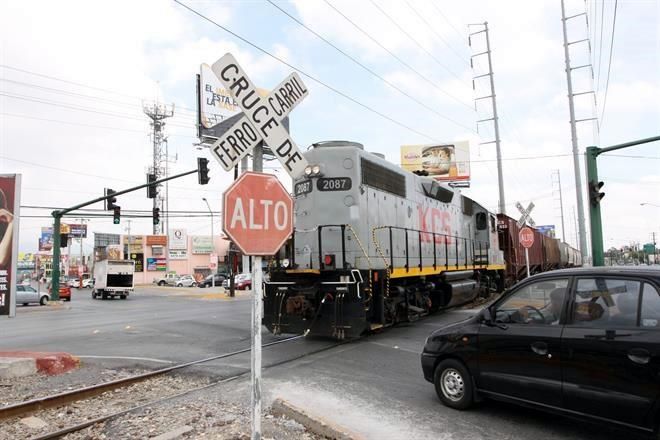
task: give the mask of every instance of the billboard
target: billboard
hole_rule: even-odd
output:
[[[94,247],[105,247],[111,245],[120,245],[120,238],[121,238],[119,234],[98,233],[94,232]]]
[[[535,230],[536,228],[540,233],[552,238],[555,238],[556,235],[555,230],[555,225],[542,225],[538,226],[535,226]]]
[[[169,247],[170,250],[187,250],[187,236],[186,229],[170,229],[168,237]]]
[[[213,241],[211,236],[192,236],[192,254],[208,254],[212,253],[214,249],[213,246]]]
[[[20,189],[21,175],[16,174],[0,175],[0,315],[15,316],[16,273],[18,261],[19,223],[20,214],[19,210],[20,204]]]
[[[87,224],[69,224],[69,237],[78,238],[86,238],[87,236]]]
[[[39,251],[51,251],[53,246],[53,227],[41,227],[41,236],[39,239]]]
[[[401,146],[401,165],[403,169],[413,172],[425,172],[436,180],[447,182],[469,182],[470,178],[469,145],[469,141],[458,141],[443,143],[419,145],[405,145]],[[469,184],[460,186],[469,186]]]

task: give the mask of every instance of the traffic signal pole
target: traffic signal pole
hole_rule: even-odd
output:
[[[56,210],[51,213],[54,219],[53,228],[53,263],[51,291],[51,300],[55,301],[59,300],[60,260],[61,256],[60,243],[60,230],[61,218],[66,214],[73,211],[90,205],[99,202],[121,195],[154,185],[154,186],[164,182],[186,176],[191,174],[195,174],[199,173],[199,169],[195,169],[190,171],[182,173],[144,184],[116,192],[88,201],[79,204],[72,207],[60,210]]]
[[[593,146],[587,147],[586,152],[587,181],[590,197],[590,221],[592,252],[593,266],[604,266],[604,255],[602,225],[600,207],[600,200],[604,195],[599,192],[602,184],[598,179],[597,162],[597,157],[601,154],[617,150],[651,142],[660,141],[660,136],[652,137],[601,148]]]

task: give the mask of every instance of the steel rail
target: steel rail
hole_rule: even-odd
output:
[[[56,439],[68,434],[76,432],[99,423],[105,422],[135,411],[148,407],[156,405],[190,394],[217,386],[240,378],[249,374],[249,370],[227,377],[206,385],[181,392],[145,403],[123,410],[91,420],[88,420],[73,426],[54,432],[35,437],[31,440],[47,440]],[[346,341],[336,342],[331,345],[307,352],[303,353],[292,358],[276,362],[265,366],[264,369],[276,367],[315,354],[352,342],[352,341]],[[276,341],[278,343],[300,338],[300,335],[280,341]],[[232,354],[237,354],[245,352],[244,350]],[[272,343],[264,345],[276,345]]]
[[[2,420],[44,409],[60,406],[80,400],[86,399],[97,396],[107,391],[123,387],[187,367],[233,356],[244,353],[249,352],[252,348],[247,348],[236,351],[188,362],[133,376],[86,387],[61,393],[38,398],[8,406],[0,409],[0,420]],[[305,337],[302,335],[295,336],[261,345],[267,347],[299,339]]]

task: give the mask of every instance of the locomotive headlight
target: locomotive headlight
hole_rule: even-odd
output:
[[[313,175],[319,175],[321,171],[321,167],[318,165],[313,165],[311,171]]]
[[[310,165],[306,166],[304,170],[304,174],[307,176],[310,176],[312,173],[312,166],[308,166]]]
[[[289,259],[286,259],[282,260],[282,265],[284,268],[288,268],[290,264],[290,263]]]

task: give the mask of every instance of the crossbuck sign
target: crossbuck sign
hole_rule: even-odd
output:
[[[535,226],[535,222],[531,217],[531,212],[535,206],[533,202],[530,202],[527,208],[528,209],[524,209],[520,202],[516,202],[516,207],[522,215],[517,223],[518,227],[523,227],[526,223],[533,227]]]
[[[229,171],[260,142],[265,142],[279,160],[284,168],[294,179],[302,175],[307,163],[298,148],[282,125],[282,121],[299,102],[308,95],[308,91],[301,79],[296,73],[291,74],[266,97],[261,97],[252,82],[233,56],[228,53],[213,64],[212,69],[243,111],[244,115],[220,138],[211,146],[211,152],[225,170]]]

